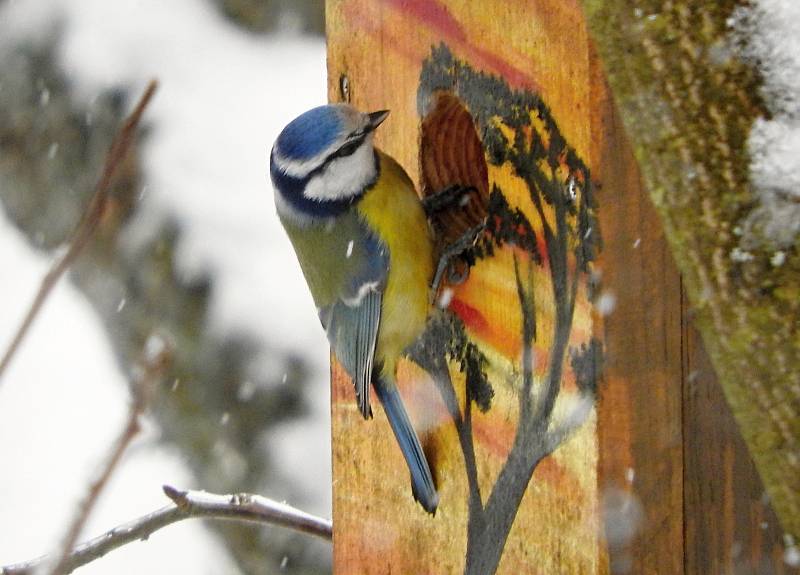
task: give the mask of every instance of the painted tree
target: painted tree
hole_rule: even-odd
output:
[[[569,348],[574,312],[580,286],[591,280],[591,265],[600,244],[589,170],[564,139],[546,105],[535,93],[511,89],[502,79],[475,71],[467,63],[456,60],[445,45],[440,45],[423,65],[418,98],[420,113],[424,115],[422,145],[423,187],[431,193],[446,185],[466,187],[479,191],[486,189],[481,156],[470,153],[480,134],[488,161],[496,166],[508,166],[525,184],[533,213],[511,206],[500,186],[494,185],[486,203],[472,200],[472,205],[488,204],[484,234],[460,257],[471,266],[504,250],[512,252],[515,285],[521,321],[521,354],[510,381],[494,382],[487,375],[487,358],[469,336],[471,319],[467,314],[443,313],[435,320],[413,356],[433,375],[457,432],[469,488],[468,529],[465,573],[495,573],[523,496],[539,463],[553,452],[581,424],[592,409],[603,348],[597,339]],[[485,412],[492,409],[493,390],[496,385],[511,385],[518,399],[518,418],[511,448],[494,483],[480,483],[472,419],[472,405]],[[568,361],[580,400],[558,419],[553,415]],[[454,360],[466,375],[464,401],[460,402],[444,359]],[[453,228],[464,231],[452,213],[434,215],[434,228],[447,237],[454,237]],[[535,281],[549,280],[551,301],[537,301]],[[534,366],[535,347],[547,349],[546,366]],[[457,213],[473,206],[456,206]]]

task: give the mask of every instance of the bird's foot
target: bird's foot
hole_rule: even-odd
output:
[[[469,264],[460,257],[467,251],[473,247],[486,228],[486,223],[484,222],[469,229],[455,241],[444,247],[440,256],[431,286],[431,304],[435,301],[445,275],[449,284],[458,285],[466,281],[469,273]]]

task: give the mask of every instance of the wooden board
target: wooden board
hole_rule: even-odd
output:
[[[602,187],[598,193],[601,203],[600,218],[605,244],[599,259],[605,288],[616,297],[616,307],[605,319],[606,360],[599,404],[600,463],[600,485],[610,498],[607,504],[620,522],[628,519],[633,526],[628,532],[622,529],[610,546],[613,572],[674,574],[683,572],[683,459],[681,366],[681,294],[680,277],[671,259],[658,218],[641,186],[637,167],[620,122],[608,98],[598,63],[593,81],[596,91],[594,124],[598,161],[595,175]]]
[[[395,157],[421,186],[440,178],[420,174],[420,124],[439,108],[441,92],[452,93],[472,116],[477,133],[488,149],[486,191],[492,222],[517,223],[515,228],[498,226],[489,234],[492,254],[479,258],[466,283],[452,287],[449,310],[463,322],[468,340],[486,360],[487,388],[492,392],[491,407],[464,398],[481,394],[451,361],[452,385],[443,391],[421,370],[407,366],[401,385],[418,429],[426,429],[424,441],[442,499],[435,517],[429,516],[412,500],[405,467],[380,409],[374,421],[363,422],[354,408],[352,386],[339,370],[333,386],[334,474],[335,569],[342,573],[419,573],[494,572],[554,573],[558,571],[597,572],[603,560],[598,546],[596,470],[597,444],[591,399],[586,403],[570,356],[589,357],[594,327],[587,289],[597,230],[592,228],[591,185],[587,165],[590,150],[589,85],[571,79],[588,77],[587,41],[576,4],[547,13],[531,3],[495,4],[478,10],[473,2],[329,2],[328,6],[330,99],[348,98],[361,109],[388,108],[392,114],[378,132],[378,145]],[[570,417],[580,416],[582,425],[549,457],[540,452],[550,432],[557,432]],[[539,153],[531,141],[541,145],[543,157],[497,159],[490,154]],[[457,407],[459,422],[448,416],[447,397]],[[463,148],[452,141],[445,156],[459,156]],[[517,133],[529,143],[515,151],[513,144]],[[546,178],[545,191],[539,190],[533,178]],[[522,164],[530,167],[529,179],[519,176]],[[349,94],[342,94],[341,79],[346,76]],[[576,57],[575,46],[583,46],[583,57]],[[555,205],[544,194],[559,194]],[[574,208],[563,197],[574,193]],[[573,250],[582,246],[578,260]],[[530,25],[515,25],[522,18]]]
[[[685,545],[685,573],[764,573],[786,575],[800,575],[800,568],[790,566],[785,559],[785,546],[780,524],[718,381],[697,329],[692,325],[690,309],[684,312],[684,388],[683,392],[685,453],[684,475]]]
[[[442,498],[436,516],[429,516],[412,500],[407,471],[380,407],[371,422],[360,419],[349,379],[334,363],[332,391],[334,494],[334,565],[336,573],[719,573],[737,557],[746,565],[758,565],[766,556],[774,568],[781,568],[780,534],[773,528],[740,528],[728,512],[725,532],[718,536],[712,514],[730,508],[753,511],[759,484],[731,421],[709,433],[701,412],[710,408],[689,391],[701,383],[714,404],[723,402],[710,374],[689,379],[704,352],[688,323],[681,284],[658,219],[641,187],[638,169],[610,97],[577,2],[548,0],[483,3],[453,0],[331,0],[327,8],[330,101],[347,100],[365,111],[389,108],[392,114],[377,133],[377,144],[401,163],[425,195],[448,183],[476,186],[492,216],[466,283],[448,286],[448,311],[463,327],[456,331],[482,360],[486,380],[469,382],[456,361],[434,376],[409,361],[401,367],[401,389],[422,440]],[[559,230],[559,207],[545,200],[543,176],[584,209],[585,221],[564,220],[574,236],[568,249],[560,248],[544,229]],[[472,138],[459,118],[466,112],[484,149],[483,166],[462,169]],[[553,411],[542,419],[523,399],[537,406],[553,380],[559,382]],[[548,432],[571,420],[578,429],[555,443],[552,455],[541,449]],[[603,355],[606,361],[597,406],[592,405],[593,369]],[[729,453],[724,473],[703,464],[705,451]],[[430,346],[443,352],[453,331],[442,328]],[[563,297],[575,285],[573,313],[563,315]]]

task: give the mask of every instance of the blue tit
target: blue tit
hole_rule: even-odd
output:
[[[348,104],[332,104],[311,109],[290,122],[279,135],[271,151],[270,168],[277,213],[293,245],[333,351],[353,381],[359,410],[365,419],[371,418],[370,386],[372,382],[410,471],[413,495],[428,512],[434,513],[439,500],[428,463],[395,383],[398,360],[424,330],[429,312],[429,288],[433,273],[433,245],[426,216],[410,178],[396,161],[373,146],[374,130],[388,117],[388,110],[364,114]]]

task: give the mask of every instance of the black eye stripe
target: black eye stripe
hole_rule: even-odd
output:
[[[334,153],[335,157],[343,157],[351,155],[358,149],[363,142],[363,140],[359,141],[354,141],[348,142],[341,147]]]
[[[306,175],[305,177],[308,178],[315,176],[321,172],[333,161],[339,158],[348,156],[353,154],[365,140],[367,133],[362,132],[350,137],[342,146],[327,156],[321,164]]]
[[[339,148],[329,155],[326,159],[324,163],[325,164],[339,157],[345,157],[353,154],[364,141],[366,134],[361,133],[355,137],[352,137],[348,140]]]

